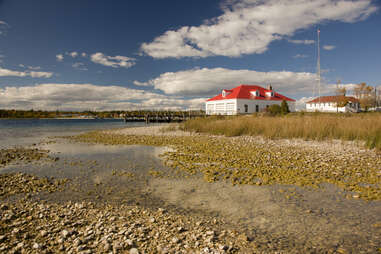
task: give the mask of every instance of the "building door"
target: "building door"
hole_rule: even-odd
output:
[[[256,105],[255,109],[256,107],[256,112],[259,112],[259,105]]]
[[[246,114],[248,111],[248,105],[246,104],[244,105],[245,111]]]

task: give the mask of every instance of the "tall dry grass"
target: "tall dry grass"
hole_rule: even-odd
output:
[[[221,117],[212,117],[193,119],[184,123],[181,128],[188,131],[193,131],[201,133],[208,133],[218,135],[232,136],[249,135],[260,135],[271,139],[282,138],[301,138],[307,140],[323,140],[338,139],[350,141],[364,141],[367,147],[381,150],[381,113],[368,113],[366,114],[353,114],[349,115],[343,114],[290,114],[286,116],[279,116],[275,117],[267,116],[259,116],[255,115],[251,116]]]

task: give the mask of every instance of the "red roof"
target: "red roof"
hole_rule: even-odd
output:
[[[280,101],[284,100],[289,101],[295,101],[295,100],[287,97],[278,93],[273,90],[266,89],[260,86],[254,85],[241,85],[239,86],[234,88],[230,90],[226,90],[224,91],[229,93],[224,97],[223,98],[222,93],[212,98],[207,100],[208,101],[220,100],[229,99],[243,99],[264,100],[271,100]],[[266,92],[274,92],[274,96],[270,97],[271,96],[266,96]],[[259,96],[256,96],[251,93],[255,91],[259,91]]]
[[[354,97],[350,96],[344,96],[340,95],[342,96],[322,96],[315,99],[307,102],[308,103],[321,103],[342,101],[346,100],[345,101],[355,102],[359,102],[359,100]]]

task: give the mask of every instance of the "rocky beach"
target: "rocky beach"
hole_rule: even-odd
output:
[[[228,137],[203,135],[180,131],[176,125],[161,125],[88,132],[70,136],[45,138],[36,143],[19,147],[8,147],[0,150],[0,252],[9,253],[235,253],[379,253],[381,246],[381,155],[375,151],[363,148],[359,144],[335,141],[327,142],[317,142],[298,140],[269,140],[258,137]]]

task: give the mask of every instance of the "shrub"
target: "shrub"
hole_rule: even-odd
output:
[[[290,111],[288,105],[288,103],[284,100],[283,100],[280,107],[281,107],[281,114],[288,114]]]
[[[267,112],[268,112],[272,115],[274,116],[282,113],[282,109],[281,106],[280,106],[276,104],[273,104],[275,105],[270,105],[272,106],[268,107]]]

